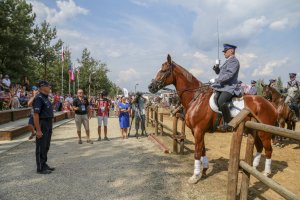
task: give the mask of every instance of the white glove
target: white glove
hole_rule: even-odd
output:
[[[214,78],[210,80],[209,83],[211,84],[215,83],[215,79]]]

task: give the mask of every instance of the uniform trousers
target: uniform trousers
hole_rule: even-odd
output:
[[[218,105],[219,109],[219,111],[220,109],[223,115],[224,120],[227,124],[229,122],[231,118],[230,117],[230,113],[228,105],[226,103],[231,99],[233,95],[231,93],[224,91],[223,92],[217,91],[216,96],[216,101]]]
[[[40,126],[42,134],[43,134],[42,137],[36,140],[36,155],[37,171],[42,171],[46,169],[47,157],[48,152],[50,148],[50,145],[52,133],[52,118],[48,118],[46,119],[40,119]]]

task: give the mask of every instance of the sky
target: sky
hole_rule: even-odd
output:
[[[300,81],[300,0],[294,0],[209,0],[55,0],[26,0],[33,5],[33,9],[37,16],[37,23],[47,20],[52,26],[57,28],[57,36],[62,39],[71,50],[73,63],[80,57],[83,49],[88,47],[93,57],[106,63],[109,70],[109,78],[121,87],[133,91],[137,83],[137,91],[147,91],[147,86],[154,77],[169,53],[176,63],[187,69],[202,82],[206,82],[215,77],[212,67],[218,57],[218,28],[220,44],[219,53],[222,65],[225,61],[222,51],[222,43],[233,44],[237,46],[236,55],[240,62],[239,79],[248,84],[251,80],[264,79],[266,83],[271,78],[281,77],[285,84],[288,80],[288,72],[297,72]]]

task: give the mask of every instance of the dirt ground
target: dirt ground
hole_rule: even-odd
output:
[[[215,200],[222,200],[226,198],[227,170],[231,133],[206,133],[207,154],[210,159],[208,177],[193,185],[188,184],[188,178],[193,174],[193,138],[187,129],[188,140],[185,151],[185,155],[165,154],[147,138],[130,138],[124,141],[120,137],[118,118],[109,118],[109,133],[110,141],[97,141],[97,122],[94,117],[90,122],[91,134],[95,144],[88,144],[84,141],[81,146],[77,142],[75,125],[73,121],[54,129],[51,147],[49,153],[49,165],[57,167],[53,174],[47,175],[36,174],[35,155],[35,145],[33,141],[28,141],[0,155],[0,200],[25,200],[29,199],[40,200],[48,199],[53,200],[77,199],[92,200],[99,199],[104,200],[108,199],[141,200],[145,199],[150,200],[196,200],[200,199]],[[291,144],[281,149],[274,149],[273,160],[273,179],[282,184],[295,193],[300,195],[299,179],[300,151],[295,144]],[[251,190],[249,199],[282,199],[276,194],[251,177]],[[171,139],[167,136],[159,136],[163,141],[171,147]],[[166,122],[171,125],[171,121],[165,118]],[[148,128],[150,134],[154,129]],[[259,169],[263,169],[263,162]]]
[[[206,179],[202,179],[196,186],[189,186],[197,189],[198,187],[208,191],[210,187],[215,192],[226,194],[227,176],[227,170],[232,133],[223,133],[217,132],[215,133],[206,133],[205,138],[207,153],[209,160],[209,165],[208,176]],[[300,196],[300,143],[298,142],[287,140],[283,140],[285,145],[283,148],[273,147],[272,166],[272,179],[278,183],[285,186],[289,190]],[[248,199],[284,199],[279,195],[269,189],[269,188],[253,177],[250,178],[251,182]],[[184,156],[178,155],[178,157],[184,157],[183,163],[188,159],[190,168],[189,170],[191,175],[193,169],[194,139],[189,128],[186,127],[186,134],[187,138]],[[163,136],[158,136],[172,151],[172,140],[168,133]],[[172,127],[172,119],[164,114],[164,123],[171,127]],[[241,153],[241,158],[245,156],[246,137],[243,137],[243,141]],[[265,157],[262,156],[261,162],[258,168],[259,172],[264,170],[264,165]],[[300,124],[297,123],[296,131],[300,131]],[[178,125],[178,130],[181,130],[181,121]],[[182,180],[185,181],[188,177]],[[149,124],[149,129],[151,129]]]

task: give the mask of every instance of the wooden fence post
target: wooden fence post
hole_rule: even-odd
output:
[[[176,140],[177,136],[177,127],[178,119],[175,115],[173,118],[173,153],[174,151],[177,155],[178,151],[178,149],[177,138]]]
[[[254,146],[256,134],[256,131],[254,130],[249,130],[248,128],[248,133],[246,149],[245,154],[245,162],[251,166],[252,165],[253,155]],[[243,170],[241,185],[240,199],[243,200],[247,200],[248,198],[248,191],[250,179],[250,173],[249,173],[245,170]],[[251,118],[251,121],[257,121],[253,118]]]
[[[241,122],[236,132],[234,133],[233,134],[231,142],[230,154],[228,170],[228,174],[227,191],[227,200],[235,200],[236,198],[237,191],[238,177],[239,163],[240,157],[240,153],[242,138],[244,130],[245,122]]]
[[[160,113],[160,120],[161,124],[160,127],[161,131],[161,135],[163,135],[163,113]]]
[[[183,156],[184,152],[184,146],[185,132],[185,121],[183,118],[182,123],[181,132],[181,136],[182,138],[180,140],[180,154],[182,154]]]
[[[154,109],[154,118],[155,130],[155,134],[157,137],[158,133],[158,125],[159,127],[158,118],[158,107],[157,105]]]

